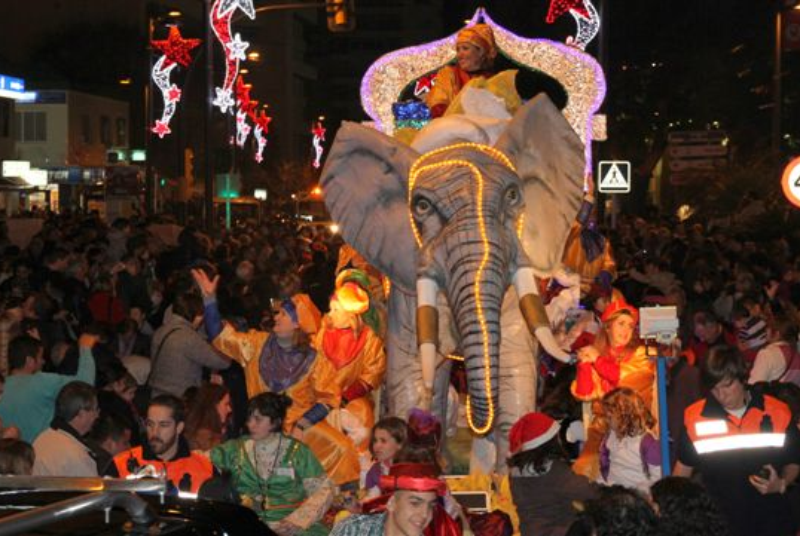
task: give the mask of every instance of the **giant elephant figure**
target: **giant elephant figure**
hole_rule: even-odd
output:
[[[345,240],[390,278],[387,386],[390,413],[405,417],[411,408],[426,404],[433,389],[433,409],[441,415],[447,389],[449,353],[464,356],[468,387],[467,416],[471,429],[479,435],[493,433],[497,448],[497,469],[502,469],[506,457],[508,428],[522,415],[534,409],[536,386],[535,338],[552,354],[567,358],[554,342],[534,277],[548,274],[559,264],[564,242],[582,199],[584,156],[581,140],[546,95],[540,94],[518,110],[492,146],[465,140],[423,154],[371,128],[344,122],[336,137],[320,180],[326,203]],[[486,142],[480,134],[472,140]]]

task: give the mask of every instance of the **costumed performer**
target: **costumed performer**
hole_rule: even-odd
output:
[[[319,523],[330,506],[335,489],[319,462],[310,450],[300,442],[282,433],[283,421],[292,402],[285,394],[263,393],[249,400],[247,426],[250,435],[228,441],[212,449],[210,456],[212,462],[219,471],[228,473],[243,505],[252,508],[273,531],[282,536],[299,535],[326,535],[329,529]]]
[[[379,317],[370,301],[368,276],[360,270],[345,270],[337,276],[335,293],[331,299],[330,312],[326,314],[315,342],[318,354],[310,373],[306,395],[311,397],[312,405],[295,425],[292,434],[307,444],[328,468],[329,453],[336,456],[347,455],[331,474],[337,484],[353,483],[353,490],[357,489],[360,473],[358,454],[367,454],[370,431],[374,423],[374,404],[371,392],[381,385],[386,368],[386,359],[382,340],[376,334],[380,332]]]
[[[288,434],[316,402],[312,388],[311,372],[318,354],[308,338],[318,330],[319,324],[310,301],[294,296],[290,299],[284,299],[274,313],[275,325],[272,332],[253,330],[238,332],[229,323],[222,323],[216,301],[216,288],[220,277],[209,279],[204,270],[193,270],[193,275],[204,296],[206,330],[215,347],[242,365],[244,371],[248,394],[250,398],[265,392],[285,393],[293,402],[284,421],[284,429]],[[346,437],[333,435],[323,424],[318,431],[307,434],[305,439],[334,482],[339,485],[358,479],[359,461],[350,441]],[[330,437],[337,439],[326,441]]]
[[[648,408],[653,408],[655,372],[654,364],[647,356],[646,348],[635,335],[638,318],[638,310],[621,299],[608,305],[601,316],[602,328],[595,342],[578,350],[577,376],[571,387],[572,394],[581,401],[591,403],[592,416],[584,417],[587,424],[586,442],[580,456],[573,466],[573,471],[595,481],[599,475],[599,461],[598,454],[603,432],[598,415],[602,413],[599,401],[605,394],[618,387],[628,387],[640,395]],[[652,415],[658,415],[657,411],[652,411]]]
[[[611,291],[611,284],[618,274],[610,243],[597,229],[597,224],[592,216],[595,204],[594,191],[594,184],[591,173],[586,178],[586,190],[581,206],[567,238],[562,259],[563,265],[580,275],[582,292],[587,294],[594,283],[598,284],[608,291]]]

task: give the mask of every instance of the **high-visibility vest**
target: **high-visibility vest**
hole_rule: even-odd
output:
[[[200,454],[192,452],[188,456],[184,456],[168,461],[163,461],[159,459],[145,460],[143,454],[143,448],[139,446],[118,454],[114,459],[114,463],[121,478],[127,478],[130,474],[147,465],[152,465],[157,471],[164,472],[169,482],[177,489],[183,492],[197,493],[201,485],[213,475],[213,466],[208,458]]]
[[[687,433],[698,455],[702,456],[719,452],[765,448],[781,448],[785,445],[787,427],[791,425],[791,413],[787,405],[777,399],[767,395],[755,395],[742,418],[727,413],[723,415],[710,415],[708,411],[704,411],[708,402],[705,398],[686,408],[684,422]]]

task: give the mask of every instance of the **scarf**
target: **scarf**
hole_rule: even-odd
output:
[[[284,348],[280,345],[277,336],[271,335],[263,346],[259,362],[259,369],[262,379],[271,391],[277,393],[283,392],[296,383],[308,370],[314,359],[315,353],[311,347],[303,348],[294,347]]]
[[[326,329],[322,339],[322,343],[324,354],[337,370],[341,369],[350,363],[358,356],[365,346],[368,328],[362,328],[358,338],[355,337],[353,330],[348,328],[342,329]]]

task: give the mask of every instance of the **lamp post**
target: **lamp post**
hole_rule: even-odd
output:
[[[780,158],[781,141],[782,107],[782,79],[783,75],[782,68],[783,30],[783,24],[784,12],[793,9],[800,9],[800,0],[780,0],[776,2],[775,17],[774,35],[773,84],[773,103],[772,134],[771,139],[773,152],[776,158]]]

